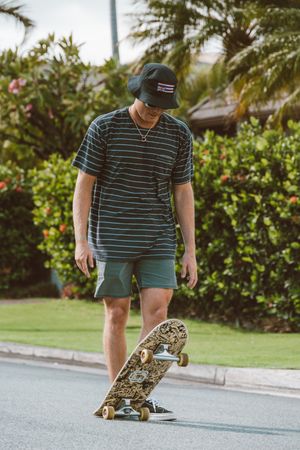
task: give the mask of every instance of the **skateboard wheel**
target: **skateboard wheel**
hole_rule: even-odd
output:
[[[114,407],[110,406],[106,406],[103,408],[102,415],[105,420],[113,420],[115,416],[115,411]]]
[[[148,421],[150,417],[150,410],[146,407],[144,407],[139,410],[140,415],[139,418],[140,421]]]
[[[152,351],[148,349],[143,349],[140,356],[141,360],[142,364],[149,363],[153,360],[153,351]]]
[[[177,356],[179,357],[179,361],[177,362],[178,366],[185,367],[188,365],[189,361],[189,359],[188,354],[184,353],[181,353]]]

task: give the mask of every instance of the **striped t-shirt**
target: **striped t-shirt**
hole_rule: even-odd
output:
[[[92,201],[89,218],[88,241],[95,259],[102,261],[131,261],[141,258],[153,258],[174,259],[176,250],[176,228],[171,206],[170,189],[172,183],[179,184],[190,182],[193,174],[192,151],[192,138],[188,127],[182,122],[166,113],[162,114],[159,121],[147,136],[147,142],[142,142],[141,137],[126,107],[98,117],[90,125],[72,165],[89,174],[97,177],[93,188]],[[148,130],[139,127],[142,134],[146,134]]]

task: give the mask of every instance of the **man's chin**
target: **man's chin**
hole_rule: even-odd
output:
[[[153,120],[154,119],[158,119],[159,118],[161,114],[157,113],[151,114],[153,113],[149,113],[148,116]]]

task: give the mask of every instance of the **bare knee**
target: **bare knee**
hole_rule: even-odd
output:
[[[124,331],[128,319],[130,304],[130,299],[104,298],[105,310],[105,321],[106,325],[115,332],[121,331],[120,332]]]
[[[168,306],[170,302],[172,295],[173,291],[171,289],[165,290],[156,291],[153,289],[146,292],[145,289],[142,293],[142,298],[143,306],[142,304],[143,321],[147,328],[151,329],[160,323],[167,319],[168,310]]]
[[[155,322],[159,322],[165,320],[165,318],[167,314],[168,306],[167,304],[156,304],[158,305],[153,305],[148,308],[148,315],[147,313],[148,319],[149,319]]]

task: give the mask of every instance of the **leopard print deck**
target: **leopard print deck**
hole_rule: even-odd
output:
[[[105,397],[99,409],[94,412],[95,415],[102,416],[102,411],[104,406],[113,406],[116,410],[122,399],[130,399],[132,407],[136,409],[140,408],[150,393],[163,377],[172,364],[172,361],[164,361],[154,360],[150,363],[142,364],[140,358],[140,354],[143,349],[149,349],[154,352],[160,344],[169,344],[169,353],[176,356],[180,353],[186,342],[188,334],[185,325],[180,321],[176,319],[170,319],[160,324],[156,327],[141,341],[125,363]],[[137,381],[132,379],[140,375],[141,380]]]

